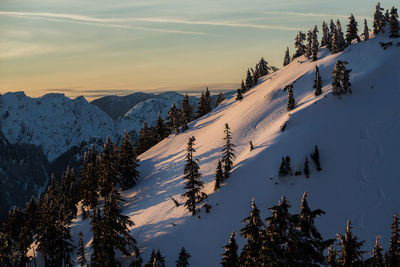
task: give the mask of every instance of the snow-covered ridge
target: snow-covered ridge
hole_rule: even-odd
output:
[[[263,82],[245,94],[243,101],[235,101],[234,96],[209,114],[189,124],[189,131],[167,138],[140,156],[142,182],[124,195],[127,202],[124,211],[135,223],[132,233],[143,251],[142,257],[147,260],[152,249],[159,249],[166,258],[167,266],[173,266],[181,247],[185,247],[192,255],[191,266],[218,266],[223,249],[232,231],[239,231],[243,226],[240,221],[249,213],[250,199],[254,196],[263,218],[268,217],[267,208],[275,204],[282,195],[286,196],[296,211],[303,193],[310,192],[309,201],[311,207],[324,209],[328,213],[317,220],[317,224],[325,238],[334,238],[336,233],[344,231],[347,218],[353,220],[355,234],[366,240],[365,249],[372,249],[376,235],[382,234],[382,244],[388,244],[392,216],[400,207],[398,168],[398,159],[400,128],[400,107],[397,100],[400,96],[400,78],[398,70],[400,59],[400,47],[393,46],[385,50],[378,43],[393,41],[384,35],[380,35],[367,41],[351,45],[342,53],[330,55],[326,49],[321,49],[318,61],[312,62],[302,57],[296,59],[284,68],[263,78]],[[209,196],[207,201],[212,207],[210,214],[203,212],[200,218],[191,216],[183,206],[178,207],[170,200],[171,195],[181,203],[184,184],[182,179],[186,145],[190,136],[196,136],[196,155],[205,186],[204,190]],[[223,130],[227,122],[233,133],[233,141],[236,145],[235,167],[229,179],[218,192],[213,192],[215,170],[223,143]],[[318,173],[312,164],[310,179],[300,176],[278,178],[281,156],[291,156],[293,170],[302,170],[306,156],[310,156],[316,144],[320,150],[322,171]],[[339,98],[331,94],[331,74],[333,67],[338,60],[347,61],[351,71],[352,95],[345,95]],[[91,234],[88,220],[82,221],[78,219],[73,226],[73,235],[76,243],[80,231],[84,233],[86,245],[90,242]],[[282,88],[294,82],[296,108],[290,112],[286,111],[287,95]],[[313,86],[315,66],[319,67],[323,82],[323,94],[315,98]],[[280,126],[286,122],[288,127],[282,133]],[[249,148],[249,140],[256,146],[252,152]],[[123,259],[124,266],[129,264],[129,259]],[[238,238],[239,246],[243,245],[243,240]]]
[[[165,117],[172,103],[176,102],[178,107],[184,96],[176,92],[172,92],[156,95],[150,94],[150,98],[133,106],[131,109],[124,117],[114,120],[97,106],[87,102],[84,97],[78,97],[74,99],[70,99],[63,94],[47,94],[38,98],[27,97],[23,92],[0,94],[0,129],[10,143],[33,144],[42,146],[43,150],[51,161],[74,146],[78,146],[84,141],[88,141],[94,138],[103,140],[108,136],[115,140],[123,133],[124,129],[137,133],[143,125],[144,120],[147,120],[150,125],[156,120],[159,112]],[[197,102],[197,97],[191,97],[190,100],[194,106]]]

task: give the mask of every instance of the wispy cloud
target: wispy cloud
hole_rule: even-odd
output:
[[[306,13],[298,12],[280,11],[266,11],[261,13],[264,13],[262,14],[275,15],[280,15],[295,16],[314,17],[324,17],[328,18],[330,17],[341,18],[345,18],[349,17],[347,15],[337,14],[319,13]]]
[[[31,12],[18,12],[0,11],[0,15],[36,19],[51,21],[67,23],[79,24],[96,26],[118,28],[134,30],[150,31],[157,32],[168,33],[183,34],[200,35],[204,35],[208,33],[200,32],[189,31],[175,30],[154,28],[148,27],[127,25],[121,24],[109,23],[112,22],[124,22],[131,21],[130,19],[108,18],[99,18],[80,15],[73,14],[57,13]]]
[[[262,24],[244,23],[228,21],[195,21],[172,18],[159,18],[155,17],[137,18],[101,18],[75,14],[61,13],[33,12],[22,12],[0,11],[0,15],[4,15],[18,17],[35,17],[40,19],[47,20],[70,23],[75,23],[107,27],[111,27],[129,29],[150,31],[185,34],[207,34],[203,32],[184,31],[154,28],[139,26],[135,26],[123,24],[116,24],[114,23],[133,22],[142,22],[164,24],[176,24],[197,25],[214,26],[227,27],[242,28],[265,29],[273,30],[294,31],[303,30],[303,28],[295,27],[290,27],[282,25],[272,25]]]

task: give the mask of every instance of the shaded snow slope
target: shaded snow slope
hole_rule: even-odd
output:
[[[350,46],[343,53],[332,55],[322,48],[319,61],[311,62],[302,57],[278,71],[263,78],[263,82],[245,94],[243,100],[238,102],[232,97],[208,115],[190,124],[187,132],[168,138],[140,156],[142,182],[124,195],[127,201],[124,211],[136,224],[132,232],[143,252],[142,258],[147,261],[152,249],[159,249],[166,258],[167,266],[173,266],[182,245],[192,254],[191,266],[218,266],[223,249],[232,231],[239,231],[244,225],[240,222],[250,211],[250,200],[254,196],[263,218],[269,216],[267,209],[276,203],[284,194],[292,204],[292,213],[297,212],[302,194],[306,191],[310,192],[309,202],[311,207],[324,209],[327,214],[318,219],[317,223],[325,238],[334,238],[336,232],[344,232],[347,219],[353,220],[355,233],[367,241],[364,249],[371,250],[377,234],[382,234],[382,243],[388,245],[392,215],[400,209],[398,156],[400,129],[400,77],[399,73],[400,47],[392,47],[384,51],[378,43],[390,41],[381,35],[368,41]],[[183,206],[176,208],[169,196],[175,197],[179,202],[185,201],[180,196],[184,191],[183,172],[186,144],[190,136],[196,136],[196,154],[205,186],[204,190],[209,196],[207,202],[212,208],[209,214],[202,211],[199,218],[190,216]],[[223,145],[223,132],[225,123],[229,123],[236,146],[235,166],[231,176],[218,192],[213,192],[215,168]],[[303,176],[279,178],[277,174],[282,156],[290,155],[293,169],[302,171],[305,157],[310,155],[316,144],[320,149],[322,172],[317,172],[314,165],[310,162],[311,174],[309,180]],[[339,98],[331,94],[331,72],[336,60],[346,60],[351,68],[352,95],[345,95]],[[287,94],[282,88],[295,81],[294,92],[296,100],[296,109],[290,112],[286,110]],[[313,82],[315,65],[319,66],[323,82],[323,95],[314,98]],[[88,243],[90,239],[89,221],[78,221],[74,223],[73,231],[76,242],[79,231],[83,231]],[[280,132],[280,126],[287,121],[287,127],[284,132]],[[255,149],[249,152],[249,141],[253,142]],[[238,238],[239,245],[243,246],[243,240]]]

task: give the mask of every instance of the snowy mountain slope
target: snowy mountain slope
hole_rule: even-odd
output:
[[[319,54],[320,60],[313,62],[300,58],[278,71],[263,78],[263,82],[248,92],[242,101],[238,102],[232,97],[208,115],[190,124],[187,132],[175,136],[171,136],[140,156],[142,182],[124,195],[127,202],[124,211],[135,223],[132,233],[143,251],[142,257],[147,260],[152,249],[159,249],[166,258],[167,266],[173,266],[182,245],[192,254],[191,266],[218,266],[223,245],[227,243],[231,232],[240,230],[244,225],[240,222],[250,211],[250,200],[254,196],[263,218],[268,216],[267,208],[276,203],[284,194],[292,204],[292,212],[297,212],[302,194],[306,191],[310,192],[309,202],[311,207],[324,209],[327,214],[318,219],[317,223],[325,238],[334,238],[336,232],[344,232],[346,220],[353,220],[355,233],[367,241],[365,249],[371,250],[377,234],[382,234],[382,243],[387,247],[392,215],[400,210],[398,157],[400,128],[400,107],[397,100],[400,96],[400,81],[398,66],[400,59],[400,47],[392,47],[384,51],[378,43],[390,41],[384,36],[379,36],[349,47],[342,53],[332,56],[323,48]],[[205,186],[204,190],[209,196],[207,202],[212,208],[209,214],[202,211],[200,218],[190,216],[183,206],[177,208],[171,200],[170,195],[181,202],[184,184],[182,179],[186,145],[190,136],[196,136],[196,154]],[[223,132],[225,123],[229,123],[236,149],[235,167],[230,178],[218,192],[213,192],[215,169],[223,143]],[[277,174],[282,156],[290,155],[293,170],[302,170],[305,158],[313,151],[316,144],[320,148],[322,171],[318,173],[311,163],[311,177],[297,176],[279,178]],[[352,95],[345,95],[339,98],[331,94],[331,72],[337,60],[346,60],[351,68]],[[86,244],[90,245],[90,222],[77,220],[73,226],[73,236],[77,243],[79,230],[84,232]],[[316,64],[318,65],[323,81],[323,95],[314,98],[312,86]],[[296,109],[290,112],[286,111],[287,95],[283,88],[294,81],[294,92],[296,100]],[[288,127],[281,133],[280,126],[286,122]],[[253,142],[255,149],[249,152],[249,141]],[[243,240],[238,237],[239,245],[243,246]],[[125,266],[130,259],[124,259]]]
[[[73,100],[66,97],[62,94],[48,94],[38,98],[32,98],[28,97],[22,92],[8,93],[2,95],[3,103],[0,108],[1,124],[1,130],[9,142],[12,143],[41,145],[43,150],[50,160],[52,160],[73,146],[77,146],[83,141],[95,138],[99,138],[103,139],[107,136],[114,137],[115,122],[108,115],[95,106],[87,102],[83,97],[79,97]]]

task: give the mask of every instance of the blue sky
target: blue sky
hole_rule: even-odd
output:
[[[106,94],[126,94],[133,91],[196,90],[208,86],[216,90],[236,87],[243,77],[247,68],[263,57],[272,65],[281,67],[285,47],[293,48],[293,39],[299,30],[307,30],[317,24],[319,28],[323,20],[339,18],[344,26],[349,14],[354,13],[362,30],[362,19],[367,18],[370,25],[376,2],[370,0],[336,1],[320,0],[277,1],[263,0],[242,1],[234,0],[204,0],[200,1],[186,0],[117,0],[111,1],[94,0],[2,0],[0,6],[0,92],[25,90],[28,95],[37,96],[50,92],[63,92],[69,96],[83,95],[90,98]],[[399,1],[380,1],[384,8],[399,5]]]

